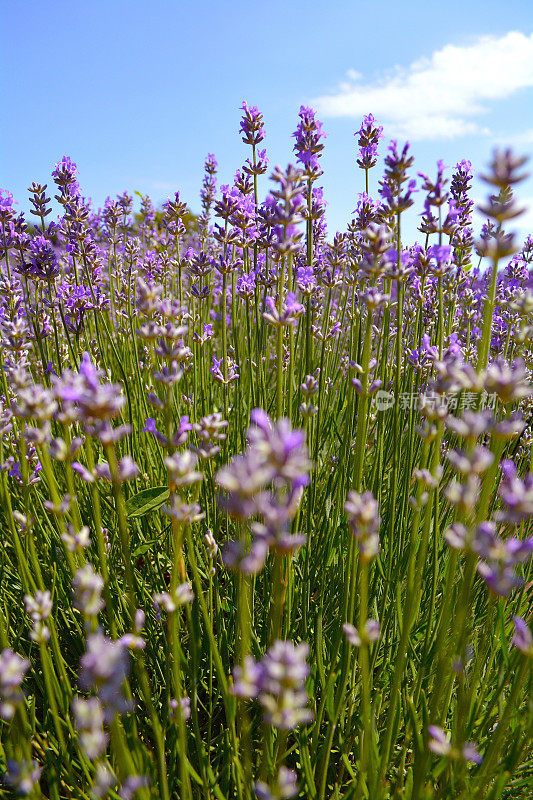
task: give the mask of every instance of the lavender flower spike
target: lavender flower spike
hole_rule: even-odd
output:
[[[24,698],[21,688],[24,677],[30,666],[30,662],[27,659],[23,658],[6,647],[0,654],[0,717],[7,721],[12,718],[18,705],[22,703]]]

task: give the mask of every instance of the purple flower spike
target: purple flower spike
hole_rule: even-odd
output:
[[[428,747],[435,754],[441,756],[448,756],[454,759],[463,759],[478,764],[482,763],[482,758],[473,742],[466,742],[460,752],[452,747],[449,735],[440,726],[431,725],[428,729],[429,736]]]
[[[377,503],[371,491],[366,491],[361,495],[354,491],[350,491],[344,506],[350,527],[358,545],[361,557],[368,561],[376,557],[379,552],[379,531],[380,520]]]
[[[252,656],[246,656],[243,667],[236,666],[233,671],[233,677],[234,681],[230,692],[237,697],[246,698],[253,698],[257,697],[259,692],[263,671],[261,664],[256,662]]]
[[[374,115],[370,114],[365,116],[359,130],[354,134],[358,139],[359,150],[357,161],[358,166],[363,169],[368,169],[373,167],[377,162],[377,151],[379,140],[383,138],[383,127],[377,125]]]
[[[343,630],[346,636],[347,640],[352,646],[359,647],[365,642],[368,644],[379,640],[380,636],[380,625],[378,620],[373,619],[369,619],[366,623],[363,636],[360,635],[358,630],[354,626],[349,623],[343,624]]]
[[[306,485],[309,481],[308,473],[311,468],[311,463],[308,457],[305,432],[292,429],[290,421],[284,418],[273,423],[265,412],[261,409],[254,409],[251,413],[251,420],[254,424],[248,430],[247,436],[251,447],[262,455],[276,476],[298,486]]]
[[[7,759],[7,772],[5,776],[6,783],[14,787],[18,795],[26,796],[32,794],[34,788],[38,783],[41,775],[42,769],[35,760],[27,761],[26,760],[16,761],[12,759]]]
[[[261,661],[263,671],[260,682],[259,700],[264,710],[265,722],[281,730],[289,730],[313,720],[313,714],[307,707],[308,697],[305,688],[305,682],[309,674],[309,667],[306,661],[309,649],[305,642],[296,646],[290,641],[275,641]]]
[[[520,617],[515,616],[513,617],[514,625],[514,634],[512,640],[512,644],[527,655],[533,655],[533,636],[530,629],[524,619]]]
[[[472,762],[478,765],[482,763],[483,759],[478,750],[476,746],[473,742],[466,742],[463,747],[462,752],[462,756],[465,761]]]
[[[522,520],[527,519],[533,515],[533,473],[527,474],[523,481],[518,477],[516,466],[512,460],[504,460],[501,465],[503,475],[503,479],[499,489],[499,493],[506,507],[503,511],[498,512],[498,519],[513,524],[519,524]]]
[[[298,162],[303,166],[306,173],[313,181],[323,173],[319,166],[319,162],[324,146],[320,141],[327,136],[322,129],[322,123],[316,117],[316,113],[311,107],[307,107],[302,105],[299,112],[300,121],[293,135],[296,141],[294,148]]]
[[[29,265],[25,266],[25,273],[47,282],[55,279],[59,274],[59,268],[56,253],[50,242],[46,239],[44,235],[38,235],[30,241],[29,253],[30,257]]]
[[[246,102],[242,102],[241,108],[244,112],[240,123],[240,132],[243,134],[242,141],[251,146],[255,146],[261,142],[265,137],[263,121],[263,117],[256,106],[249,107]]]
[[[257,781],[254,785],[254,790],[258,800],[288,800],[298,794],[298,790],[297,776],[294,771],[283,766],[281,766],[278,773],[277,780],[273,788],[271,788],[265,783],[261,781]]]
[[[0,717],[6,720],[12,719],[16,708],[24,699],[21,689],[25,674],[30,667],[30,663],[27,659],[23,658],[6,647],[0,654]]]
[[[81,660],[81,669],[79,677],[81,688],[96,690],[104,711],[104,719],[109,722],[118,714],[122,714],[131,709],[131,705],[124,694],[124,682],[129,673],[129,658],[127,650],[122,643],[109,639],[100,632],[89,635],[87,642],[87,649]]]
[[[439,726],[432,725],[427,729],[430,736],[428,744],[428,748],[437,755],[445,756],[451,752],[451,745],[449,737]]]

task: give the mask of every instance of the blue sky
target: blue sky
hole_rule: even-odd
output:
[[[289,163],[299,105],[314,103],[328,135],[323,162],[330,231],[344,227],[363,187],[361,171],[355,166],[355,132],[364,113],[372,112],[384,124],[386,138],[411,139],[415,160],[414,170],[434,172],[438,157],[451,167],[461,158],[469,158],[477,170],[485,166],[495,145],[511,144],[518,152],[533,153],[533,1],[460,0],[407,0],[331,0],[327,2],[209,0],[93,0],[87,3],[58,0],[0,0],[1,24],[0,43],[0,187],[12,191],[21,208],[27,208],[26,189],[33,180],[50,183],[52,165],[67,153],[78,163],[82,190],[100,206],[107,196],[125,190],[148,193],[157,204],[177,189],[196,211],[205,153],[214,152],[220,165],[219,182],[228,182],[249,153],[238,134],[241,101],[258,105],[265,118],[270,166]],[[520,197],[533,208],[533,180],[520,188]],[[515,224],[522,232],[533,231],[532,210]],[[479,198],[487,192],[480,183],[474,189]],[[379,175],[375,169],[372,189]]]

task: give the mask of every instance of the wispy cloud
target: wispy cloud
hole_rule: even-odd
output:
[[[369,83],[364,81],[361,75],[353,70],[347,71],[347,79],[332,93],[315,98],[312,102],[324,117],[358,117],[371,112],[396,135],[416,140],[453,138],[474,134],[490,135],[490,131],[476,119],[492,109],[496,101],[509,97],[520,89],[533,87],[533,35],[513,31],[501,36],[483,36],[464,46],[447,45],[430,56],[413,62],[408,67],[400,66]]]
[[[531,150],[533,146],[533,127],[524,131],[514,133],[504,136],[498,137],[498,142],[504,145],[511,145],[519,147],[523,147],[527,150]]]

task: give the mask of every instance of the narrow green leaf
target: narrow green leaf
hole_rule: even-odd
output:
[[[165,486],[159,486],[143,490],[128,499],[126,503],[126,513],[129,518],[139,517],[157,509],[169,498],[169,489]]]

